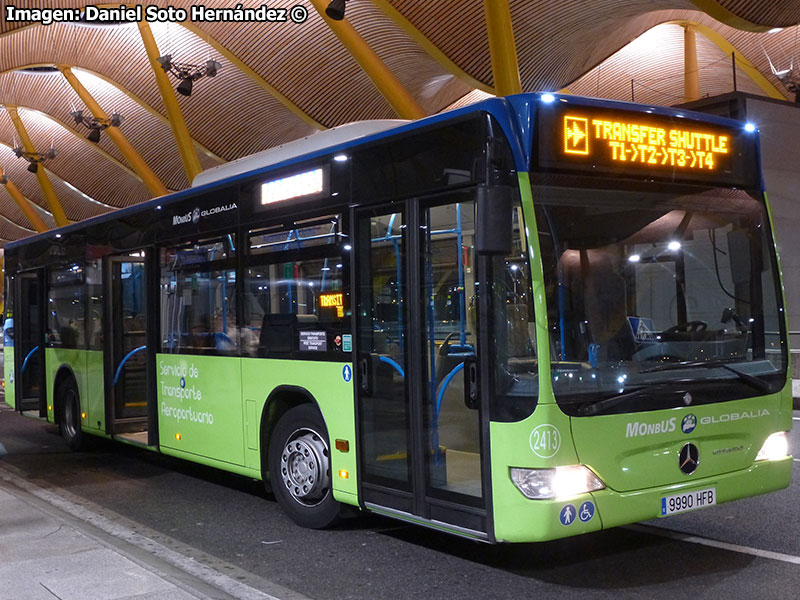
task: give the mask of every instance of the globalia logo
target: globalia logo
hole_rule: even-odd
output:
[[[696,416],[692,414],[688,414],[683,418],[681,426],[682,431],[685,435],[693,432],[697,425],[697,420]]]

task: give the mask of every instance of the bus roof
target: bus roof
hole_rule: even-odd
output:
[[[408,123],[408,120],[388,120],[372,120],[348,123],[312,134],[248,156],[206,170],[198,174],[193,180],[191,186],[196,187],[275,165],[284,161],[290,159],[351,141]]]

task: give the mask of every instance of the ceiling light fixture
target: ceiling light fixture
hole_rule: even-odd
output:
[[[56,157],[58,153],[52,146],[47,153],[28,152],[19,147],[14,147],[12,150],[17,158],[22,158],[31,164],[26,169],[32,173],[37,173],[38,169],[38,165],[48,160]]]
[[[172,54],[167,54],[156,59],[165,73],[170,73],[181,81],[176,88],[177,92],[185,96],[190,96],[192,92],[194,82],[199,80],[204,77],[215,77],[221,68],[221,64],[213,60],[208,60],[204,64],[200,65],[189,63],[179,63],[172,60]]]
[[[792,58],[788,69],[778,70],[773,63],[763,46],[762,47],[768,61],[771,70],[774,76],[778,78],[788,91],[795,94],[795,103],[800,103],[800,72],[794,68],[794,59]]]
[[[331,0],[328,6],[325,10],[326,15],[331,19],[336,21],[340,21],[344,19],[345,7],[346,0]]]
[[[99,143],[101,132],[109,127],[118,127],[125,118],[118,113],[113,113],[110,118],[106,118],[88,117],[84,115],[82,110],[76,110],[70,113],[75,121],[76,125],[84,125],[89,131],[88,135],[86,136],[88,140],[94,143]]]

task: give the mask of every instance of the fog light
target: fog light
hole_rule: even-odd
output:
[[[584,464],[546,469],[533,469],[511,468],[511,478],[515,485],[528,499],[564,499],[605,488],[604,483],[589,469]]]
[[[765,441],[757,455],[755,461],[776,460],[784,458],[788,456],[788,438],[786,432],[777,432],[769,436]]]

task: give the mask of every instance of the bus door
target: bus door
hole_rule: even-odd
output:
[[[23,273],[18,276],[18,306],[26,308],[26,319],[17,318],[15,324],[15,361],[17,408],[20,412],[33,411],[40,417],[46,417],[46,394],[44,370],[45,353],[44,308],[43,286],[44,278],[43,269]]]
[[[488,529],[485,502],[484,456],[481,429],[477,324],[476,317],[478,278],[473,258],[474,203],[470,198],[457,201],[451,197],[427,201],[411,200],[401,206],[357,212],[355,260],[357,327],[356,393],[359,412],[359,432],[361,497],[367,506],[399,516],[412,515],[418,520],[451,524],[455,530],[481,537]]]
[[[110,434],[142,444],[152,444],[147,435],[152,428],[148,427],[149,419],[147,385],[147,309],[145,250],[125,256],[114,256],[106,259],[106,290],[107,306],[105,367],[106,377],[106,420]]]

